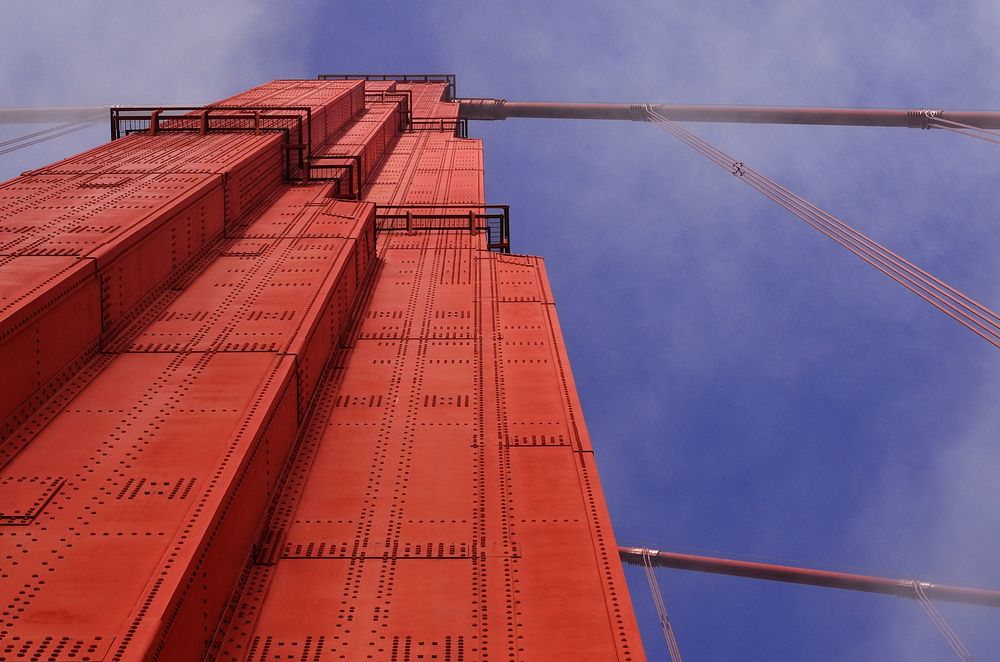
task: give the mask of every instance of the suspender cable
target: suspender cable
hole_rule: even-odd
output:
[[[643,548],[641,553],[645,576],[647,580],[668,649],[671,662],[682,662],[679,648],[655,574],[650,556],[656,551]]]
[[[79,124],[81,122],[68,122],[20,136],[0,142],[0,148],[15,144],[35,137],[42,136],[63,128]]]
[[[928,123],[928,128],[938,128],[994,143],[1000,144],[1000,133],[994,131],[948,119],[941,117],[930,112],[927,113]]]
[[[37,144],[81,130],[97,124],[102,118],[95,118],[87,120],[70,122],[27,134],[15,138],[0,142],[0,156]]]
[[[959,292],[857,232],[834,217],[826,213],[740,162],[735,162],[728,156],[694,135],[677,135],[682,140],[707,156],[719,165],[728,169],[815,228],[940,309],[993,344],[999,346],[1000,337],[996,333],[996,315]],[[961,311],[929,290],[928,285],[933,289],[977,316],[987,318],[986,326],[976,320],[963,316]],[[674,125],[665,127],[668,131],[688,133]]]
[[[1000,349],[1000,315],[991,310],[851,227],[836,217],[822,210],[784,187],[679,126],[651,108],[647,110],[651,121],[771,199],[817,230],[931,304],[988,342]]]
[[[931,620],[944,637],[958,657],[961,662],[975,662],[975,658],[951,628],[927,596],[922,585],[919,581],[913,580],[912,585],[918,601]]]
[[[700,143],[694,147],[720,165],[731,167],[733,174],[746,178],[749,183],[797,215],[803,212],[810,216],[806,222],[816,221],[824,226],[817,229],[826,233],[824,228],[831,228],[836,234],[835,240],[844,239],[857,243],[866,255],[883,259],[880,263],[895,269],[897,274],[901,270],[915,271],[927,280],[935,290],[968,309],[977,308],[973,312],[981,315],[995,323],[1000,322],[1000,316],[988,309],[886,248],[768,178],[758,173],[741,162],[734,162],[732,158],[696,136],[689,134],[680,138],[686,142],[688,137]],[[675,125],[663,127],[669,131],[676,130],[689,133]],[[780,194],[780,199],[771,195],[776,192]]]

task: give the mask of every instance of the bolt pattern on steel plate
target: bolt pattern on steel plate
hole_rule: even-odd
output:
[[[489,252],[499,247],[485,232],[482,141],[462,138],[448,77],[430,79],[273,81],[216,105],[300,107],[316,164],[305,169],[320,182],[286,183],[283,140],[273,134],[139,131],[0,186],[0,358],[18,377],[0,388],[0,559],[0,660],[432,660],[642,660],[643,656],[587,433],[541,259]],[[391,226],[378,233],[377,205],[391,206]],[[343,200],[348,182],[360,200]]]

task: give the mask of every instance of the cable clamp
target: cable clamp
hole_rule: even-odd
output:
[[[943,115],[943,110],[922,109],[907,111],[907,125],[911,128],[929,129],[935,127],[935,120]]]

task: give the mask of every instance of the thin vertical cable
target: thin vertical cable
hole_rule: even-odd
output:
[[[98,123],[98,119],[66,123],[0,142],[0,156],[43,142],[85,129]]]
[[[943,129],[971,137],[986,141],[1000,144],[1000,132],[993,130],[986,129],[944,118],[932,113],[925,113],[928,128],[934,128]]]
[[[934,624],[944,637],[958,657],[963,662],[975,662],[975,658],[951,628],[946,621],[927,596],[921,583],[913,579],[912,584],[917,600]]]
[[[940,310],[996,347],[1000,348],[1000,316],[996,313],[851,227],[831,214],[826,212],[700,138],[650,108],[647,113],[651,121],[780,205],[814,228]]]
[[[664,637],[666,641],[671,661],[676,662],[682,662],[681,656],[675,634],[671,625],[668,613],[656,578],[651,559],[651,550],[643,547],[641,552],[645,574],[660,621]]]

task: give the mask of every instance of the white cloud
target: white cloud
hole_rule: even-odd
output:
[[[37,2],[5,3],[0,35],[0,106],[96,105],[168,103],[180,104],[209,102],[274,78],[315,74],[304,71],[308,41],[301,37],[315,10],[313,5],[263,2],[175,0],[170,2],[110,3],[77,0],[41,0]],[[9,178],[24,170],[106,140],[106,128],[66,138],[0,158],[0,179]],[[39,127],[6,127],[2,136],[21,135]]]
[[[574,125],[508,120],[504,126],[476,126],[487,137],[488,189],[495,200],[515,202],[514,247],[545,254],[618,531],[652,544],[721,548],[748,555],[772,554],[817,563],[841,563],[953,582],[1000,585],[994,551],[1000,543],[996,397],[1000,392],[996,351],[849,255],[649,126]],[[804,2],[483,3],[464,12],[457,3],[439,4],[443,51],[459,68],[460,94],[535,99],[959,108],[1000,108],[1000,6],[993,2]],[[942,132],[838,128],[696,126],[691,129],[987,304],[1000,302],[1000,264],[996,259],[997,147]],[[806,623],[830,646],[824,659],[939,659],[949,651],[915,604],[872,603],[870,617],[851,622],[845,614],[830,614],[826,626]],[[720,622],[684,623],[685,607],[706,599],[697,591],[676,593],[671,614],[706,659],[732,659],[718,635]],[[987,657],[997,643],[995,614],[942,608],[974,650]],[[779,648],[785,625],[775,624],[769,636],[775,659],[795,654]],[[745,392],[757,386],[774,390],[756,399]],[[653,659],[661,647],[654,630],[649,642]],[[642,588],[635,603],[648,613]],[[751,619],[746,611],[721,618]]]
[[[655,545],[703,546],[928,575],[930,580],[1000,583],[993,551],[1000,543],[997,483],[996,355],[905,292],[895,287],[650,126],[549,124],[514,121],[472,129],[486,135],[490,201],[514,203],[514,248],[545,253],[619,531]],[[365,24],[378,61],[449,62],[459,75],[459,94],[534,99],[881,106],[1000,107],[1000,6],[993,0],[948,3],[798,2],[430,2],[428,33],[393,23],[392,6]],[[316,74],[303,69],[324,26],[303,3],[183,2],[114,5],[67,1],[7,4],[0,33],[0,106],[209,101],[273,77]],[[996,260],[997,146],[936,132],[696,126],[697,132],[987,303],[1000,301],[1000,262]],[[943,645],[914,605],[903,603],[844,630],[844,614],[829,614],[829,659],[871,659],[874,650],[899,659],[937,659]],[[679,590],[670,606],[681,633],[708,647],[723,645],[718,621],[704,623],[703,633],[684,621],[686,605],[701,604],[701,589]],[[972,646],[997,641],[993,614],[945,611]],[[751,412],[733,410],[756,402],[744,392],[761,385],[775,389],[767,406]],[[856,390],[875,400],[856,418],[845,404]],[[772,622],[768,635],[747,633],[778,647],[786,625]],[[729,417],[753,426],[744,432],[713,424]],[[339,67],[365,69],[365,63],[337,52]],[[56,157],[40,151],[15,172]],[[391,51],[396,37],[419,55]],[[812,417],[815,430],[787,422]],[[877,465],[851,465],[852,452]],[[750,620],[750,607],[733,618]]]

